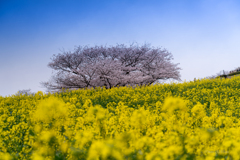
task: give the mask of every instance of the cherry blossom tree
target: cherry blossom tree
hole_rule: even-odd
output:
[[[180,80],[180,74],[178,64],[172,63],[173,58],[172,54],[165,49],[151,47],[148,43],[140,46],[137,44],[132,44],[128,46],[121,44],[109,47],[103,46],[97,46],[93,47],[83,46],[76,47],[73,51],[62,51],[62,53],[55,55],[51,58],[52,61],[47,65],[55,71],[55,72],[48,82],[42,82],[40,83],[50,91],[57,90],[64,88],[70,89],[103,87],[110,88],[118,86],[124,86],[149,85],[161,80],[173,79]]]

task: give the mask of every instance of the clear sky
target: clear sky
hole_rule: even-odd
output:
[[[133,42],[141,44],[148,43],[155,47],[161,47],[165,48],[173,54],[174,59],[174,63],[180,63],[181,71],[181,79],[188,81],[198,78],[202,78],[213,75],[223,70],[232,70],[240,66],[240,1],[236,0],[27,0],[0,0],[0,96],[6,96],[14,94],[19,90],[26,89],[31,89],[32,92],[45,91],[45,88],[40,88],[40,82],[49,80],[52,74],[52,70],[46,66],[51,60],[52,55],[59,53],[61,49],[69,50],[73,50],[75,46],[82,45],[114,45],[123,43],[127,45]]]

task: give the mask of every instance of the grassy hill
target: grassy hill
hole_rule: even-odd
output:
[[[166,84],[159,84],[151,86],[143,86],[134,88],[128,87],[123,87],[108,89],[103,88],[68,91],[47,95],[39,92],[34,95],[14,95],[10,97],[0,97],[0,157],[20,159],[138,159],[216,159],[220,158],[227,159],[239,159],[240,154],[240,139],[238,135],[240,132],[240,76],[229,79],[214,79],[210,80],[206,79],[194,82],[190,82]]]

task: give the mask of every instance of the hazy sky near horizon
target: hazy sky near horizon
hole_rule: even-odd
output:
[[[149,43],[153,46],[165,48],[173,54],[174,59],[173,63],[180,63],[181,71],[181,79],[188,81],[198,78],[202,78],[213,75],[223,70],[232,70],[240,66],[239,60],[240,56],[240,1],[236,0],[130,0],[0,0],[0,96],[6,96],[14,94],[19,90],[26,89],[31,89],[32,92],[45,91],[40,85],[40,81],[48,81],[52,74],[52,70],[46,66],[51,60],[52,55],[59,53],[61,49],[69,50],[73,50],[75,46],[84,45],[94,46],[95,45],[104,45],[129,44],[136,41],[138,44]]]

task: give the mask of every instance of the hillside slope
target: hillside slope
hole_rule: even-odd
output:
[[[239,118],[240,110],[240,76],[229,79],[222,79],[204,80],[193,82],[176,83],[137,87],[136,88],[126,87],[107,89],[102,88],[70,91],[46,95],[40,92],[34,95],[14,95],[10,97],[0,97],[0,157],[20,159],[137,159],[208,159],[223,158],[235,159],[239,159],[240,155],[240,138],[238,135],[240,132],[240,122]]]

